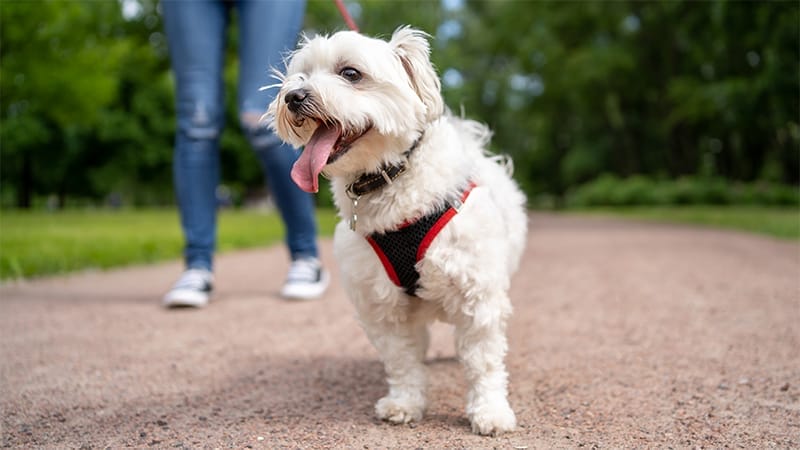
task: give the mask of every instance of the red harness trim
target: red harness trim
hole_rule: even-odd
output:
[[[406,288],[406,292],[413,295],[416,284],[416,280],[419,276],[414,267],[395,267],[392,261],[386,253],[384,248],[376,240],[372,235],[364,236],[379,258],[390,280],[397,286]],[[438,235],[455,215],[458,213],[458,209],[451,203],[449,207],[443,212],[435,212],[428,216],[407,221],[398,226],[398,231],[418,223],[431,216],[438,216],[425,232],[424,236],[417,246],[415,262],[421,261],[424,257],[429,247]],[[470,183],[461,195],[460,200],[461,206],[466,201],[473,189],[477,186],[474,182]],[[405,285],[401,280],[398,271],[404,272]],[[407,280],[409,272],[413,272],[413,281]],[[411,263],[410,259],[406,259],[407,263]]]
[[[399,278],[387,256],[377,242],[370,236],[366,236],[367,240],[372,247],[375,252],[378,256],[386,272],[390,279],[394,284],[398,286],[402,286],[402,284],[399,279]]]
[[[417,252],[416,261],[418,262],[423,259],[430,245],[439,233],[458,212],[458,210],[452,206],[447,210],[431,228],[422,241]],[[477,185],[473,182],[471,182],[461,196],[460,200],[462,204],[464,203],[473,189]]]

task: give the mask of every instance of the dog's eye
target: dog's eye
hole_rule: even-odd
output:
[[[356,83],[362,79],[362,74],[357,70],[351,67],[346,67],[341,70],[339,74],[345,79],[352,83]]]

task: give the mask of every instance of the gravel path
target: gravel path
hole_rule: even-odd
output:
[[[532,214],[527,251],[511,292],[516,311],[509,328],[510,399],[521,423],[517,432],[494,439],[472,435],[463,413],[464,379],[454,354],[448,326],[435,325],[430,353],[431,407],[421,424],[394,427],[373,419],[372,406],[385,389],[381,364],[354,319],[353,311],[337,281],[323,300],[303,303],[282,302],[276,295],[286,269],[286,251],[277,247],[225,254],[218,258],[218,295],[205,310],[162,310],[157,301],[179,272],[178,262],[104,272],[91,272],[0,287],[0,444],[6,447],[311,448],[416,448],[691,447],[800,448],[800,244],[717,230]],[[324,260],[333,268],[330,242],[323,242]]]

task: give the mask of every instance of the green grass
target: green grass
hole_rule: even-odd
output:
[[[761,234],[788,240],[800,240],[800,208],[745,206],[674,206],[672,207],[623,207],[578,209],[570,211],[598,215],[613,216],[669,223],[681,223],[744,231]]]
[[[126,210],[120,211],[88,210],[47,213],[41,212],[0,211],[0,280],[26,278],[91,269],[100,269],[181,258],[182,239],[176,210]],[[643,207],[597,208],[569,210],[574,213],[612,216],[672,223],[685,223],[748,231],[796,241],[800,240],[800,210],[788,208],[746,207],[692,207]],[[218,249],[222,251],[274,244],[283,238],[283,226],[277,214],[252,211],[225,210],[219,216]],[[322,209],[317,212],[321,236],[330,236],[337,220],[333,210]]]
[[[112,211],[97,210],[49,212],[0,211],[0,280],[25,278],[90,269],[103,269],[133,264],[181,258],[182,239],[177,212],[171,209],[159,210],[134,210]],[[220,213],[218,224],[218,250],[222,251],[273,244],[283,239],[283,226],[278,214],[252,211],[226,211]],[[322,235],[331,235],[336,221],[334,211],[321,209],[318,213],[319,227]]]

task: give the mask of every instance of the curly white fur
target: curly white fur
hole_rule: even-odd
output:
[[[465,368],[469,387],[466,410],[475,433],[493,435],[514,430],[517,421],[507,399],[507,373],[503,362],[507,349],[505,330],[512,308],[508,293],[510,277],[518,265],[526,233],[525,197],[509,175],[510,163],[488,154],[486,148],[491,132],[482,124],[456,117],[444,110],[439,81],[429,60],[429,48],[426,34],[403,26],[387,42],[347,31],[305,40],[291,57],[276,100],[270,105],[267,116],[273,128],[285,140],[299,147],[308,143],[320,122],[337,123],[344,130],[368,130],[345,154],[323,168],[331,179],[335,202],[343,220],[335,230],[334,246],[346,289],[356,309],[363,328],[384,362],[390,392],[376,403],[376,414],[393,424],[421,420],[426,406],[427,375],[424,363],[428,342],[427,324],[438,319],[455,325],[457,353]],[[438,235],[417,267],[420,278],[416,296],[410,296],[392,282],[364,236],[397,229],[398,224],[427,214],[441,207],[470,180],[477,185],[457,214]],[[376,171],[383,165],[403,161],[405,152],[422,133],[422,140],[407,162],[407,171],[381,190],[362,196],[355,210],[345,188],[362,174]],[[299,88],[308,93],[311,104],[301,113],[288,109],[286,94]],[[364,77],[355,83],[339,76],[343,67],[356,68]],[[354,211],[359,215],[355,232],[347,223]]]

